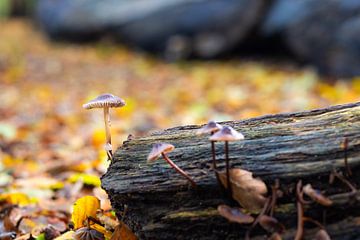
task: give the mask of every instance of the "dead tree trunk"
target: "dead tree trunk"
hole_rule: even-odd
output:
[[[102,178],[102,186],[107,192],[118,215],[126,208],[126,213],[123,219],[141,239],[242,239],[246,231],[246,227],[228,221],[218,215],[216,209],[219,204],[230,202],[218,186],[211,165],[211,157],[209,136],[196,136],[195,131],[199,126],[192,125],[178,127],[154,133],[149,136],[126,141],[115,153],[114,159],[107,172]],[[343,146],[344,138],[348,139],[348,148],[346,152],[353,175],[352,182],[356,184],[360,179],[360,103],[356,103],[297,113],[271,115],[240,121],[225,122],[221,124],[231,126],[243,133],[245,137],[244,142],[230,142],[231,167],[239,167],[251,171],[266,182],[269,187],[276,179],[280,179],[281,187],[286,195],[280,200],[275,216],[286,225],[285,239],[292,239],[296,230],[296,212],[294,192],[294,185],[299,178],[305,183],[310,183],[317,188],[324,190],[336,200],[334,206],[326,208],[313,204],[306,209],[305,214],[321,222],[325,219],[328,230],[333,239],[351,239],[360,238],[359,219],[352,217],[360,216],[360,194],[349,198],[349,194],[341,194],[349,191],[344,184],[337,182],[331,186],[328,182],[329,174],[334,168],[343,170],[345,152]],[[146,164],[147,155],[155,142],[167,142],[173,144],[176,148],[169,156],[174,162],[191,175],[198,185],[198,189],[192,189],[186,180],[162,161],[151,165]],[[216,143],[216,154],[220,168],[224,169],[224,143]],[[306,225],[305,236],[312,238],[314,230],[312,225]],[[258,237],[266,233],[258,227],[253,231],[252,236]]]

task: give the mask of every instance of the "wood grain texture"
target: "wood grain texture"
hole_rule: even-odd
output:
[[[238,239],[244,236],[245,228],[236,224],[231,224],[217,214],[216,206],[230,201],[217,185],[214,173],[211,169],[211,157],[209,136],[198,136],[194,133],[200,126],[192,125],[172,128],[154,133],[148,136],[127,141],[114,153],[114,159],[107,172],[102,178],[102,186],[108,193],[113,206],[119,215],[127,205],[127,213],[124,220],[141,239]],[[359,176],[360,162],[360,102],[309,111],[294,113],[271,115],[240,121],[225,122],[220,124],[231,126],[245,135],[245,141],[229,143],[231,167],[240,167],[253,172],[255,176],[260,177],[270,186],[276,178],[280,179],[282,189],[288,194],[280,203],[281,207],[286,209],[285,213],[276,213],[290,230],[296,225],[296,212],[285,206],[294,206],[294,198],[292,192],[297,179],[303,179],[304,183],[310,183],[321,189],[327,189],[329,195],[347,191],[346,187],[338,183],[331,187],[327,182],[329,173],[335,168],[344,168],[344,151],[342,145],[345,136],[349,139],[348,160],[355,176]],[[163,159],[152,165],[146,164],[146,157],[155,142],[169,142],[177,148],[168,155],[178,166],[190,174],[198,185],[198,189],[192,189],[186,180],[167,165]],[[328,222],[332,224],[360,213],[357,200],[352,199],[351,204],[346,200],[341,204],[328,209]],[[216,143],[216,154],[220,169],[224,168],[224,143]],[[311,216],[321,220],[322,207],[315,205],[308,211]],[[264,234],[260,231],[254,231],[254,235]],[[355,182],[360,179],[353,177]]]

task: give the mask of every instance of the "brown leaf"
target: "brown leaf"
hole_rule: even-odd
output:
[[[303,187],[303,192],[313,200],[318,203],[324,206],[330,206],[332,205],[332,201],[328,198],[323,195],[322,195],[320,191],[312,188],[311,184],[308,184]]]
[[[96,215],[100,222],[104,225],[107,230],[114,230],[115,228],[119,223],[117,220],[110,216],[106,215],[106,214],[103,210],[99,209],[98,209],[96,213]]]
[[[120,240],[118,239],[125,240],[135,240],[139,239],[137,237],[130,229],[125,223],[121,222],[120,223],[117,227],[116,227],[114,232],[111,238],[111,240]]]
[[[253,222],[254,220],[254,218],[250,215],[243,213],[240,208],[232,208],[226,205],[219,205],[217,209],[220,215],[225,218],[231,222],[236,222],[240,224],[248,224]]]
[[[98,231],[94,229],[92,229],[88,227],[82,227],[75,231],[74,235],[73,233],[73,238],[76,240],[105,240],[105,238],[103,234]]]
[[[266,215],[261,215],[259,219],[259,224],[267,231],[271,233],[280,233],[284,232],[285,228],[283,224],[280,223],[277,219]]]
[[[239,168],[230,169],[230,181],[232,185],[233,197],[241,206],[250,211],[257,211],[261,209],[264,205],[266,201],[265,195],[267,192],[267,188],[264,182],[257,178],[253,178],[252,173],[248,171]],[[226,177],[226,173],[222,171],[219,175],[222,184],[227,188]]]

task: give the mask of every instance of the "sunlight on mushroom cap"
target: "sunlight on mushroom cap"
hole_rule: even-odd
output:
[[[220,215],[225,218],[231,222],[236,222],[242,224],[248,224],[253,222],[254,220],[254,218],[250,215],[248,215],[242,212],[240,208],[232,208],[226,205],[219,205],[217,209]]]
[[[217,132],[213,135],[210,138],[211,141],[232,141],[243,140],[244,138],[243,134],[242,134],[231,127],[227,126],[226,126],[221,129],[221,130]]]
[[[155,161],[162,153],[167,153],[172,151],[176,148],[171,144],[165,143],[155,143],[153,146],[153,147],[147,158],[147,163]]]
[[[207,134],[212,132],[216,132],[222,129],[222,126],[219,124],[213,121],[209,121],[208,123],[199,129],[197,130],[196,134],[198,135]]]
[[[83,108],[88,109],[96,108],[113,107],[111,108],[121,107],[125,106],[125,101],[122,99],[118,97],[111,94],[103,94],[101,95],[100,95],[96,98],[91,100],[87,103],[83,105]]]

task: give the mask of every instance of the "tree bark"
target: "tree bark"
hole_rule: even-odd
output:
[[[232,223],[219,216],[216,209],[219,204],[233,204],[218,185],[212,168],[211,144],[207,136],[198,136],[194,133],[200,126],[193,125],[172,128],[154,133],[148,136],[125,141],[122,147],[115,152],[114,158],[107,172],[102,178],[102,186],[107,192],[118,216],[122,216],[122,211],[126,208],[126,213],[123,219],[141,239],[243,239],[247,227]],[[274,215],[287,227],[283,239],[292,239],[296,230],[296,213],[294,188],[298,180],[302,179],[304,184],[311,183],[315,188],[324,190],[326,195],[331,195],[335,202],[333,206],[327,208],[314,204],[305,207],[305,215],[320,221],[326,220],[325,226],[333,239],[343,239],[347,236],[360,238],[359,226],[360,222],[358,218],[352,218],[360,215],[359,192],[354,196],[347,194],[349,190],[346,185],[337,180],[333,184],[329,185],[329,175],[333,169],[344,171],[344,157],[346,153],[353,176],[350,181],[356,185],[360,178],[360,103],[356,103],[303,112],[271,115],[240,121],[223,122],[222,125],[230,125],[245,135],[245,141],[229,142],[229,154],[231,168],[242,168],[252,172],[266,182],[269,190],[275,179],[279,179],[284,196],[280,200]],[[165,142],[173,144],[177,148],[167,156],[190,175],[199,186],[195,189],[189,186],[188,181],[168,166],[163,159],[152,165],[146,163],[147,155],[155,142]],[[224,170],[224,143],[216,142],[216,153],[218,169]],[[252,236],[259,237],[267,234],[258,226],[252,232]],[[312,230],[307,230],[315,226],[305,224],[305,238],[312,238]],[[349,146],[344,151],[343,142],[347,137]]]

